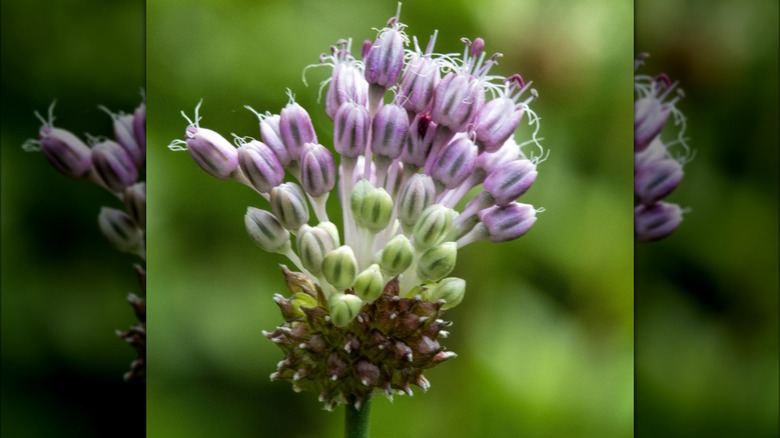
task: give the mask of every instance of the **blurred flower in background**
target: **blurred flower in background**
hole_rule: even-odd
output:
[[[457,254],[457,263],[449,276],[468,280],[465,303],[447,311],[447,319],[455,322],[446,346],[460,357],[424,373],[435,389],[392,404],[378,397],[372,405],[372,430],[376,435],[431,436],[627,436],[633,427],[633,378],[632,211],[633,154],[623,146],[632,140],[633,78],[631,36],[634,9],[631,2],[551,2],[491,0],[447,5],[447,19],[443,20],[440,4],[404,3],[403,22],[418,35],[432,35],[437,28],[436,53],[463,53],[462,37],[481,37],[504,55],[490,73],[508,76],[519,71],[543,93],[532,105],[545,120],[544,143],[555,147],[523,203],[545,206],[545,214],[519,242],[476,242]],[[193,169],[194,163],[161,147],[149,148],[149,179],[149,266],[164,266],[164,275],[149,275],[149,289],[166,291],[150,297],[148,319],[160,329],[150,341],[149,410],[149,433],[160,436],[265,434],[271,436],[338,436],[343,428],[340,415],[323,415],[316,397],[304,397],[267,378],[281,358],[278,348],[258,334],[284,322],[267,297],[284,291],[277,265],[290,262],[282,255],[261,253],[243,233],[236,232],[249,205],[258,205],[257,193],[237,184],[227,185]],[[306,108],[320,145],[334,144],[333,123],[324,107],[329,98],[325,88],[318,103],[316,89],[289,81],[322,52],[324,44],[350,35],[357,41],[377,38],[370,23],[384,23],[397,2],[376,1],[356,3],[322,1],[213,4],[164,1],[150,3],[147,11],[149,40],[148,71],[149,144],[166,144],[182,135],[181,108],[191,108],[203,97],[202,126],[224,135],[258,133],[258,118],[242,106],[276,112],[287,105],[286,86],[299,106]],[[332,223],[343,223],[342,205],[330,201],[324,209]],[[306,71],[309,84],[331,77],[325,68]],[[481,190],[475,189],[453,207],[460,211]],[[316,38],[301,37],[301,29],[316,30]]]
[[[1,278],[2,394],[0,434],[4,436],[143,436],[145,429],[145,392],[143,384],[123,382],[122,377],[136,353],[114,334],[114,329],[131,327],[139,321],[124,297],[130,292],[139,292],[138,277],[131,267],[139,257],[118,252],[107,245],[96,218],[101,205],[125,209],[113,194],[99,186],[69,179],[46,163],[43,155],[24,152],[19,146],[42,127],[32,113],[47,108],[56,97],[56,127],[75,133],[89,132],[113,137],[112,120],[95,105],[101,102],[106,108],[131,110],[138,106],[139,91],[144,85],[144,3],[136,0],[106,4],[89,0],[44,3],[14,0],[2,1],[2,109],[1,113],[2,167],[2,273]],[[80,162],[64,160],[62,169],[78,173],[88,167],[71,166]],[[30,23],[34,23],[38,31],[30,32]]]
[[[646,70],[666,73],[685,87],[684,109],[688,119],[686,134],[698,150],[695,162],[685,168],[685,181],[675,189],[674,198],[683,200],[695,210],[669,239],[635,247],[636,333],[636,437],[731,436],[779,436],[778,401],[780,360],[778,310],[778,89],[778,3],[770,0],[747,2],[722,0],[703,3],[692,1],[636,1],[636,53],[651,52]]]

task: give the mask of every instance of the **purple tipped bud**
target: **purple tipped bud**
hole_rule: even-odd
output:
[[[337,152],[345,157],[351,158],[355,158],[365,152],[368,141],[368,135],[370,127],[370,115],[368,109],[363,105],[353,102],[345,102],[341,106],[335,116],[334,125],[334,147]]]
[[[432,119],[439,124],[447,127],[456,132],[464,132],[470,129],[478,112],[485,102],[485,95],[483,86],[476,77],[450,72],[441,81],[435,91],[431,115]]]
[[[305,109],[297,103],[291,102],[281,111],[279,123],[280,136],[292,160],[299,159],[306,143],[317,143],[316,135],[309,115]]]
[[[393,159],[399,158],[405,146],[409,129],[409,121],[407,113],[405,109],[399,105],[393,104],[389,104],[383,106],[376,114],[371,126],[372,130],[372,137],[371,148],[373,153]]]
[[[425,250],[442,242],[450,231],[453,220],[457,214],[455,211],[440,204],[434,204],[426,209],[419,217],[413,229],[413,244],[417,250]]]
[[[141,103],[134,113],[133,118],[133,133],[136,141],[140,148],[144,153],[145,157],[146,145],[146,108],[145,103]]]
[[[526,233],[536,221],[536,212],[531,205],[513,202],[505,206],[494,206],[484,210],[479,213],[481,222],[484,226],[491,241],[496,242],[502,242],[517,239]]]
[[[252,139],[250,142],[245,144],[238,149],[238,159],[241,170],[251,184],[258,192],[267,193],[272,189],[282,183],[284,178],[284,170],[273,151],[268,146],[261,142]]]
[[[479,154],[477,161],[477,167],[483,171],[487,176],[495,170],[495,169],[508,162],[516,160],[520,154],[520,148],[511,136],[496,152],[483,152]]]
[[[481,146],[486,152],[493,152],[499,149],[514,132],[518,126],[524,112],[516,105],[514,101],[506,97],[499,97],[486,103],[479,111],[476,118],[476,132],[477,144]]]
[[[537,175],[536,167],[530,160],[514,160],[503,165],[492,172],[484,181],[484,188],[495,200],[495,204],[501,206],[506,205],[514,201],[522,195],[528,190],[535,180]]]
[[[479,151],[477,146],[467,136],[459,136],[447,145],[443,149],[433,163],[431,170],[431,176],[449,190],[457,187],[465,181],[475,170]]]
[[[650,143],[661,131],[666,123],[671,112],[671,105],[663,104],[655,95],[648,95],[636,101],[634,111],[635,115],[634,134],[635,151],[639,152],[645,149]]]
[[[434,203],[436,194],[433,179],[429,176],[422,174],[414,174],[408,181],[402,190],[399,197],[397,215],[403,226],[410,229],[413,227],[424,210]]]
[[[274,253],[290,248],[290,234],[288,230],[284,228],[276,216],[264,210],[252,207],[248,207],[245,217],[245,227],[250,237],[258,246],[266,251]]]
[[[326,230],[317,227],[303,226],[298,236],[297,242],[298,254],[304,267],[315,275],[321,274],[323,267],[323,262],[327,254],[336,248],[335,242],[333,241],[332,237]]]
[[[228,179],[238,167],[238,151],[231,143],[218,133],[212,130],[189,125],[186,132],[186,143],[188,151],[196,163],[205,171],[216,178],[223,179]]]
[[[92,155],[93,167],[103,184],[111,191],[117,193],[121,193],[129,186],[135,182],[138,175],[138,171],[131,157],[126,150],[117,143],[110,140],[106,140],[95,145],[92,150]]]
[[[673,159],[662,159],[648,163],[640,169],[636,169],[635,178],[635,193],[643,205],[651,205],[670,194],[679,184],[683,176],[683,170],[681,164],[677,161]]]
[[[309,210],[305,195],[301,187],[292,182],[287,182],[273,188],[270,193],[270,203],[272,212],[277,217],[284,227],[291,231],[296,232],[300,227],[308,222],[309,218]]]
[[[354,62],[346,61],[348,62],[340,62],[335,65],[325,100],[325,110],[329,118],[335,120],[337,112],[344,103],[350,102],[365,107],[367,102],[368,90],[368,84],[362,73]]]
[[[441,78],[437,62],[428,56],[421,55],[418,53],[414,53],[408,63],[400,83],[400,90],[397,99],[403,106],[406,110],[417,113],[422,113],[427,110],[433,99],[433,94]]]
[[[331,191],[335,185],[335,177],[336,171],[334,159],[330,151],[320,144],[312,143],[306,143],[301,158],[301,183],[305,191],[310,195],[314,197],[319,197]]]
[[[409,131],[407,144],[400,158],[404,164],[410,164],[422,168],[425,164],[432,149],[438,126],[427,114],[417,114],[413,119],[409,127]]]
[[[112,114],[110,113],[113,119],[113,126],[116,142],[128,152],[134,163],[138,168],[142,168],[145,161],[145,150],[141,148],[136,139],[134,132],[133,121],[135,117],[131,114]]]
[[[635,236],[638,241],[643,242],[647,242],[661,239],[669,235],[679,226],[682,221],[682,209],[676,204],[663,202],[659,202],[650,206],[640,205],[635,208]]]
[[[397,82],[404,65],[404,37],[400,30],[400,25],[383,29],[364,57],[365,72],[365,78],[369,84],[381,86],[385,88],[389,88]]]
[[[81,178],[87,175],[92,166],[92,152],[88,146],[80,139],[69,131],[48,125],[44,125],[40,130],[40,143],[43,154],[56,169],[67,176],[73,178]]]
[[[291,160],[291,157],[281,138],[280,129],[280,115],[271,115],[267,117],[261,117],[261,120],[259,124],[262,142],[267,145],[275,154],[280,163],[283,167],[287,167]]]
[[[417,274],[420,279],[424,281],[437,281],[443,278],[451,272],[455,267],[457,256],[457,244],[454,242],[447,242],[430,248],[423,252],[418,261],[417,266]]]
[[[133,220],[129,215],[122,211],[117,209],[106,207],[102,207],[98,217],[99,227],[102,233],[109,242],[118,250],[122,252],[134,253],[143,247],[143,232],[138,228]]]
[[[145,229],[146,221],[146,191],[145,182],[140,182],[125,188],[124,197],[125,210],[139,228]]]
[[[667,150],[659,136],[652,140],[648,147],[642,151],[635,154],[635,161],[634,165],[635,173],[640,169],[645,167],[651,163],[657,161],[667,158]]]

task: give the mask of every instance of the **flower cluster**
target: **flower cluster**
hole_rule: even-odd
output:
[[[137,255],[141,260],[145,260],[146,192],[144,177],[146,154],[146,109],[143,101],[132,114],[114,113],[105,108],[101,107],[113,120],[114,139],[87,135],[87,143],[72,132],[54,126],[54,102],[49,108],[47,120],[35,112],[42,123],[38,139],[30,139],[21,147],[30,152],[40,151],[59,172],[70,178],[88,180],[105,188],[123,202],[125,208],[102,207],[98,216],[98,225],[103,235],[117,250]],[[131,369],[125,375],[125,380],[145,379],[146,330],[145,325],[145,269],[140,265],[134,265],[139,280],[142,296],[129,293],[128,299],[139,321],[125,331],[117,331],[117,335],[126,341],[137,351],[138,357],[131,364]]]
[[[327,66],[332,74],[325,82],[324,112],[334,122],[333,151],[319,142],[308,112],[292,97],[279,114],[261,113],[247,106],[259,119],[260,140],[234,135],[235,147],[219,133],[200,126],[199,103],[189,124],[183,140],[175,140],[169,147],[174,150],[186,150],[203,170],[219,179],[231,179],[251,187],[269,202],[265,209],[249,207],[245,216],[245,227],[252,240],[265,251],[286,255],[300,272],[283,269],[292,297],[274,296],[287,322],[266,335],[287,354],[271,378],[291,381],[294,389],[316,392],[327,409],[346,402],[358,407],[376,393],[411,393],[410,383],[426,389],[430,385],[421,372],[451,357],[437,341],[446,334],[440,312],[458,305],[464,297],[466,281],[451,276],[460,248],[477,241],[505,242],[523,236],[536,221],[537,208],[516,201],[533,185],[542,153],[536,137],[540,121],[529,105],[537,95],[518,73],[507,78],[490,73],[501,55],[486,56],[483,39],[465,40],[464,54],[434,54],[435,32],[423,51],[414,37],[411,42],[396,14],[373,40],[362,44],[362,61],[353,57],[350,40],[339,40],[316,66]],[[525,116],[533,130],[527,143],[539,148],[539,156],[527,156],[512,136]],[[330,220],[325,206],[333,190],[337,192],[344,224],[341,229]],[[464,199],[471,191],[478,192],[466,204]]]
[[[675,105],[684,93],[664,73],[656,77],[635,74],[634,142],[635,150],[634,177],[635,199],[635,237],[637,241],[644,242],[662,239],[672,233],[682,221],[684,211],[679,205],[663,201],[679,184],[683,176],[683,166],[693,158],[683,136],[685,129],[685,117]],[[673,116],[675,126],[680,126],[676,140],[664,142],[661,137],[662,131],[671,116]],[[642,65],[647,55],[642,53],[635,63],[635,70]],[[671,150],[676,146],[683,151],[675,155]]]

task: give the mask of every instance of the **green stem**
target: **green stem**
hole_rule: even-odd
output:
[[[363,402],[359,410],[355,408],[353,399],[351,396],[349,401],[345,407],[345,438],[369,438],[369,427],[370,399]]]

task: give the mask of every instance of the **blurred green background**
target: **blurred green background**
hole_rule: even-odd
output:
[[[637,244],[635,253],[636,405],[636,437],[741,436],[778,437],[778,370],[778,141],[778,3],[772,0],[742,1],[725,0],[715,1],[637,0],[635,50],[652,54],[642,72],[652,75],[665,72],[674,80],[678,80],[686,95],[679,105],[688,118],[688,142],[696,151],[695,160],[686,166],[684,180],[668,200],[692,208],[679,229],[666,240],[650,244]]]
[[[519,71],[541,94],[533,106],[542,119],[543,144],[552,151],[549,159],[541,165],[539,179],[522,201],[546,208],[532,231],[519,241],[498,245],[480,242],[461,251],[454,275],[468,280],[465,302],[446,315],[455,323],[445,345],[460,357],[427,373],[433,389],[389,402],[381,397],[372,406],[372,436],[524,437],[630,437],[633,429],[633,269],[632,155],[633,3],[628,1],[570,1],[466,0],[449,2],[405,2],[400,18],[423,43],[438,28],[437,52],[462,52],[461,37],[484,37],[487,49],[505,54],[495,72],[506,76]],[[271,295],[284,290],[278,265],[286,260],[254,247],[242,227],[246,206],[266,207],[265,201],[246,187],[208,177],[186,153],[168,151],[167,143],[183,136],[187,124],[180,111],[190,115],[202,97],[201,126],[223,133],[258,136],[257,118],[242,106],[277,112],[286,104],[288,86],[311,115],[321,142],[330,146],[333,128],[317,99],[318,82],[328,76],[326,69],[310,69],[308,89],[301,81],[301,71],[340,38],[353,37],[356,49],[395,13],[396,1],[295,1],[237,2],[161,0],[147,4],[147,52],[149,229],[149,321],[148,434],[153,437],[268,436],[301,437],[340,436],[344,411],[324,412],[313,394],[295,394],[287,383],[268,381],[282,352],[260,334],[282,322]],[[522,127],[517,138],[529,136],[528,127]],[[339,209],[332,198],[332,218]]]
[[[71,180],[58,173],[40,153],[25,153],[20,146],[26,139],[36,137],[41,124],[32,112],[44,113],[56,97],[55,125],[76,133],[113,136],[111,118],[96,107],[101,104],[115,111],[132,111],[139,103],[144,80],[144,1],[135,0],[108,2],[89,0],[66,1],[2,0],[2,124],[1,131],[2,177],[2,410],[1,435],[5,437],[98,436],[117,436],[117,429],[130,436],[142,436],[145,424],[144,386],[124,384],[121,377],[137,354],[113,333],[117,329],[127,329],[136,319],[125,297],[139,288],[132,268],[135,258],[117,253],[103,238],[96,224],[101,205],[120,207],[120,203],[101,187],[82,181]]]

